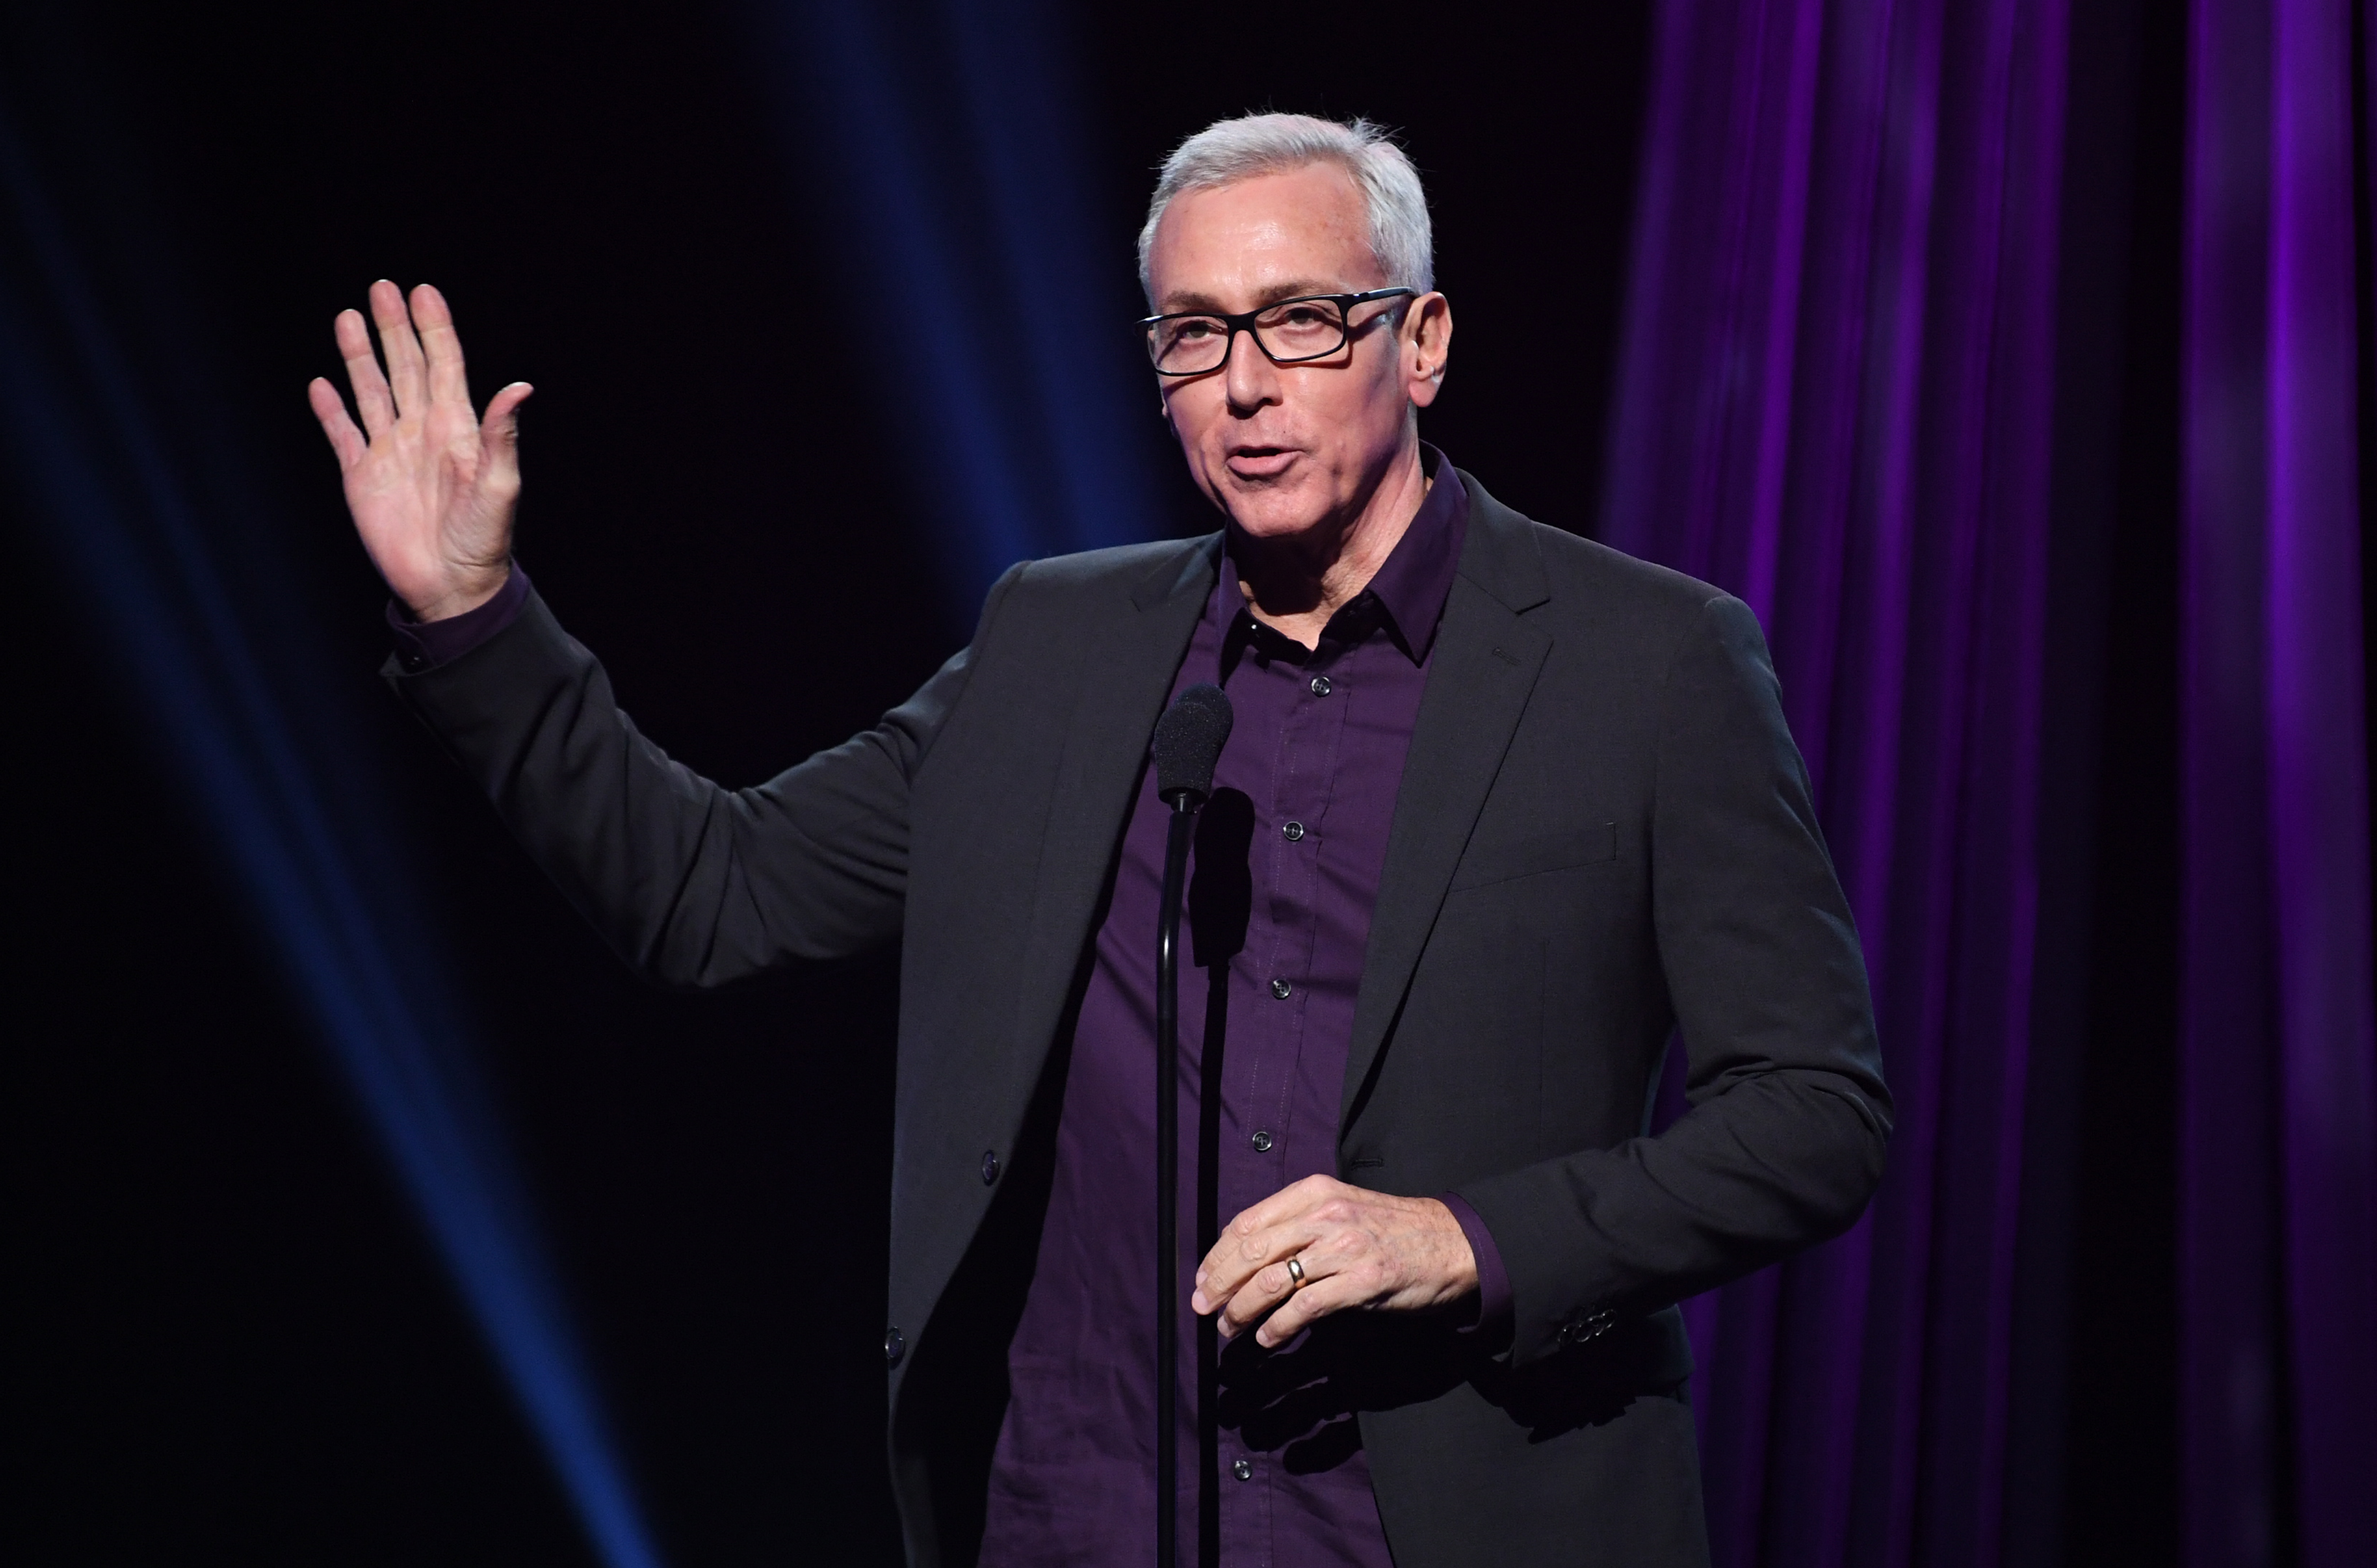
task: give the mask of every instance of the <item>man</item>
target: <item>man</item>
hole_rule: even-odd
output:
[[[1167,160],[1141,241],[1152,368],[1190,471],[1227,520],[1217,535],[1017,565],[991,591],[972,644],[877,728],[753,790],[725,790],[671,763],[618,712],[600,665],[565,635],[509,561],[519,384],[473,418],[449,311],[433,289],[373,288],[385,376],[356,312],[337,322],[363,430],[323,380],[311,387],[364,541],[400,604],[391,676],[572,899],[631,963],[664,981],[701,985],[898,940],[903,948],[888,1362],[894,1481],[913,1562],[1085,1564],[1143,1562],[1153,1523],[1153,932],[1165,827],[1146,755],[1155,718],[1188,684],[1222,684],[1238,712],[1197,838],[1182,1003],[1185,1258],[1181,1517],[1221,1564],[1687,1563],[1706,1560],[1678,1300],[1845,1229],[1878,1182],[1889,1123],[1860,955],[1752,616],[1717,590],[1523,519],[1417,438],[1452,339],[1417,175],[1369,125],[1260,114],[1209,126]],[[1646,1123],[1667,1039],[1681,1030],[1692,1111],[1655,1139]]]

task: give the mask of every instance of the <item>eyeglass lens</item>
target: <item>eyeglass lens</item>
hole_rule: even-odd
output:
[[[1347,337],[1344,314],[1335,302],[1330,300],[1286,301],[1258,315],[1252,326],[1255,336],[1271,357],[1279,362],[1320,358],[1340,349]],[[1219,367],[1228,350],[1230,326],[1218,316],[1186,315],[1165,318],[1150,329],[1150,350],[1157,368],[1174,374],[1192,374]]]

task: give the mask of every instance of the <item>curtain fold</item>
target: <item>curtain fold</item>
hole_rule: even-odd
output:
[[[2291,1553],[2308,1568],[2377,1562],[2377,1516],[2368,1505],[2377,1446],[2377,1030],[2372,1028],[2356,349],[2363,332],[2355,274],[2351,16],[2347,0],[2196,0],[2191,8],[2182,462],[2182,928],[2180,1226],[2183,1538],[2191,1565],[2262,1564]]]
[[[1989,1563],[2001,1556],[2025,1115],[2070,1117],[2028,1097],[2044,801],[2084,811],[2039,748],[2058,671],[2048,664],[2049,527],[2109,529],[2109,518],[2055,511],[2059,256],[2071,20],[2063,0],[1668,0],[1659,6],[1626,332],[1612,416],[1603,538],[1741,594],[1762,617],[1867,950],[1900,1120],[1883,1190],[1863,1223],[1827,1247],[1685,1305],[1703,1369],[1696,1390],[1714,1546],[1720,1563]],[[2377,1562],[2377,1010],[2372,1005],[2357,355],[2370,334],[2356,262],[2354,73],[2365,67],[2348,0],[2191,0],[2180,332],[2179,740],[2178,1244],[2180,1534],[2192,1564]],[[2078,1092],[2068,1067],[2040,1083]]]
[[[1713,1539],[1719,1562],[1989,1562],[1998,1555],[2036,885],[2035,842],[2065,35],[2061,0],[1680,0],[1659,10],[1651,120],[1603,534],[1611,543],[1712,580],[1745,597],[1767,625],[1791,717],[1869,954],[1899,1119],[1885,1188],[1865,1222],[1833,1244],[1687,1306],[1705,1370],[1699,1392]]]

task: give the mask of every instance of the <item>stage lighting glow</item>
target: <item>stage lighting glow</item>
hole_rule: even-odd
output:
[[[301,672],[320,663],[293,648],[286,603],[222,556],[222,520],[236,506],[258,516],[258,494],[178,457],[123,353],[111,319],[85,286],[89,266],[43,197],[23,149],[0,127],[0,173],[25,250],[0,290],[0,432],[15,486],[124,662],[153,730],[225,864],[248,898],[301,1005],[340,1062],[597,1549],[610,1568],[655,1568],[659,1562],[627,1486],[497,1120],[473,1068],[467,1027],[410,883],[360,749],[337,743],[338,714],[310,706]]]
[[[837,259],[893,346],[870,364],[881,406],[917,465],[913,474],[942,549],[938,566],[952,610],[969,621],[996,576],[1018,560],[1152,538],[1163,531],[1153,464],[1165,459],[1156,395],[1136,332],[1132,214],[1099,216],[1083,148],[1092,143],[1061,20],[1035,0],[970,6],[952,0],[900,17],[839,0],[795,0],[750,11],[775,94],[782,141],[804,201],[823,197],[832,220],[815,228],[841,247]]]

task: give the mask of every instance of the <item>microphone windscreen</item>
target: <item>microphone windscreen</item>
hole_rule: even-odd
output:
[[[1201,683],[1186,689],[1156,725],[1153,748],[1160,798],[1171,802],[1180,794],[1192,794],[1200,802],[1211,794],[1215,767],[1235,719],[1230,699],[1216,686]]]

